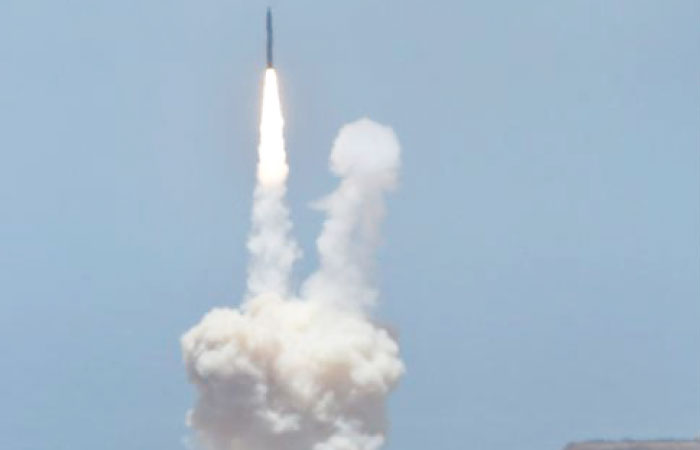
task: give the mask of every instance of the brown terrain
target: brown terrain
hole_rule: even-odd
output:
[[[659,441],[620,441],[616,442],[606,441],[594,441],[577,443],[573,443],[566,446],[565,450],[700,450],[700,440],[686,441],[661,440]]]

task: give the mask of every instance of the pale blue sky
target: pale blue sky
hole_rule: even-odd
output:
[[[409,373],[391,401],[392,433],[387,450],[560,450],[568,440],[591,438],[693,437],[700,424],[700,1],[393,1],[311,2],[274,1],[277,62],[281,79],[291,165],[290,198],[297,233],[307,253],[298,277],[314,267],[312,244],[322,218],[306,206],[334,186],[325,162],[338,127],[364,114],[394,127],[404,147],[401,190],[392,198],[381,257],[382,305],[377,313],[398,330]],[[244,247],[253,182],[260,79],[264,65],[264,2],[220,0],[87,1],[5,0],[0,6],[0,338],[5,345],[0,363],[0,448],[70,450],[177,449],[186,433],[183,417],[194,397],[181,366],[178,337],[214,305],[236,304],[243,289],[246,256]]]

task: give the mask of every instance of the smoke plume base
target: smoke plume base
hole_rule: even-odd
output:
[[[368,310],[379,294],[372,280],[373,254],[379,239],[379,226],[384,215],[384,195],[396,185],[400,148],[392,130],[364,118],[342,128],[332,148],[331,171],[341,178],[337,189],[317,204],[327,215],[317,243],[320,266],[303,284],[299,295],[293,293],[289,281],[291,267],[301,253],[291,234],[292,226],[284,199],[288,169],[284,150],[283,125],[274,69],[267,69],[260,132],[258,180],[254,196],[251,235],[247,246],[251,254],[247,293],[241,308],[215,308],[180,339],[188,376],[197,389],[198,399],[187,420],[202,447],[213,450],[378,450],[384,444],[386,432],[385,401],[404,371],[397,343],[387,331],[370,321]]]

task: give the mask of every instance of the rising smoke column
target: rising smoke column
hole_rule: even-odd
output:
[[[361,119],[342,128],[334,143],[330,161],[332,172],[342,179],[338,189],[315,205],[328,214],[317,243],[321,268],[305,283],[303,290],[306,297],[318,301],[332,302],[336,307],[364,307],[372,305],[378,294],[370,278],[374,264],[374,252],[379,240],[379,226],[385,213],[384,194],[395,187],[399,165],[400,147],[392,129],[375,123],[368,119]]]
[[[181,338],[184,363],[199,396],[187,418],[201,447],[213,450],[378,450],[384,444],[386,431],[385,400],[404,372],[397,344],[387,331],[370,321],[366,307],[378,294],[371,281],[372,257],[384,208],[382,195],[395,184],[400,149],[392,130],[365,119],[343,127],[331,152],[331,170],[342,179],[337,189],[318,204],[328,215],[317,243],[321,268],[304,283],[301,296],[291,295],[288,280],[292,263],[299,253],[289,234],[291,227],[284,201],[287,168],[282,135],[282,121],[274,72],[266,74],[259,153],[258,178],[253,207],[253,229],[248,247],[251,253],[247,298],[239,309],[215,308]],[[268,102],[268,95],[274,82],[275,101]]]

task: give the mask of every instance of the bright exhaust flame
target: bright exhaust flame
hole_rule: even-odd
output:
[[[284,123],[279,95],[279,90],[276,72],[273,68],[268,68],[265,73],[260,131],[260,142],[258,150],[259,155],[258,172],[258,180],[264,185],[274,185],[282,183],[286,180],[288,173],[284,143],[283,131]]]
[[[257,185],[255,189],[252,216],[252,228],[248,246],[251,256],[248,278],[248,298],[268,293],[284,296],[289,293],[289,277],[292,265],[301,254],[296,243],[289,235],[292,228],[288,209],[285,203],[286,181],[289,169],[286,160],[283,131],[284,121],[282,115],[277,76],[274,69],[268,68],[265,73],[260,129],[260,140],[258,151]]]
[[[285,199],[288,170],[283,137],[283,126],[276,72],[267,68],[263,93],[258,166],[248,249],[250,253],[246,296],[240,308],[215,308],[181,338],[182,353],[189,378],[197,390],[197,402],[188,415],[188,425],[195,431],[196,443],[192,448],[212,450],[378,450],[384,446],[387,428],[385,400],[405,371],[394,336],[370,319],[368,309],[379,295],[371,277],[384,209],[384,196],[395,186],[400,160],[400,147],[392,129],[363,118],[343,127],[334,143],[330,159],[331,171],[341,179],[336,190],[316,204],[327,216],[317,243],[320,267],[302,284],[300,293],[291,288],[290,273],[300,251],[291,234],[292,225]]]

